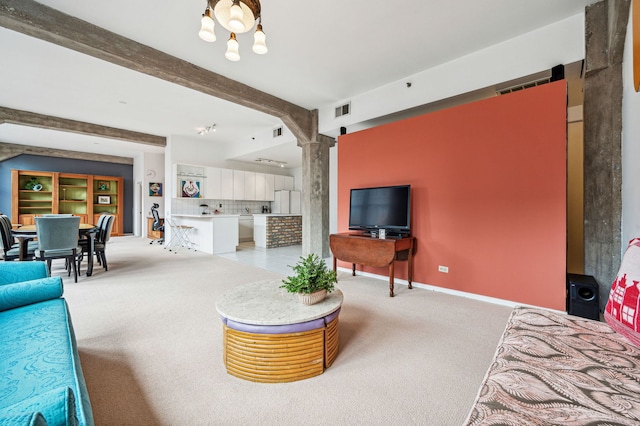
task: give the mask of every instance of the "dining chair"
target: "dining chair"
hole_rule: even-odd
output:
[[[74,273],[74,281],[77,282],[77,265],[76,260],[81,252],[81,248],[78,244],[80,217],[76,216],[70,217],[35,217],[38,248],[35,252],[35,256],[37,260],[46,261],[49,273],[51,269],[51,263],[53,259],[65,259],[65,265],[70,276],[72,268]]]
[[[94,253],[90,253],[90,242],[87,238],[79,240],[79,244],[82,249],[78,259],[78,270],[85,253],[89,256],[96,256],[98,263],[102,265],[104,270],[107,271],[108,267],[106,256],[106,245],[110,238],[111,232],[115,218],[116,216],[104,214],[99,217],[97,228],[97,233],[94,240]]]
[[[19,243],[15,241],[15,239],[12,234],[12,226],[9,217],[5,215],[0,215],[0,244],[3,251],[3,257],[5,261],[12,261],[19,258]],[[28,241],[27,252],[27,259],[30,260],[34,258],[34,253],[37,248],[37,242],[33,241]]]

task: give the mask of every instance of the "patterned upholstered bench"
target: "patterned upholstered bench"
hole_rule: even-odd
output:
[[[491,365],[467,419],[467,425],[493,425],[498,424],[521,425],[640,425],[640,237],[630,241],[611,289],[604,313],[606,323],[533,308],[516,308],[511,315]]]
[[[506,424],[515,425],[564,425],[601,424],[640,425],[640,350],[605,323],[548,311],[541,309],[520,307],[513,311],[500,342],[493,361],[485,377],[466,423],[470,425]]]

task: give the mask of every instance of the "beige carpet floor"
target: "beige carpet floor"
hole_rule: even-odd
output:
[[[183,252],[175,254],[135,237],[118,237],[111,240],[107,248],[109,272],[97,267],[92,277],[82,276],[77,284],[64,276],[65,296],[70,307],[85,376],[97,425],[461,425],[469,412],[512,308],[396,284],[396,297],[389,299],[387,281],[340,273],[338,286],[344,292],[344,302],[340,318],[340,351],[334,364],[321,375],[307,380],[282,384],[262,384],[245,381],[226,374],[222,359],[222,326],[215,308],[216,298],[233,286],[257,280],[284,277],[279,274],[203,253]]]

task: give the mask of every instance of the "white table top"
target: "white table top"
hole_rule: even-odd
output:
[[[253,214],[253,216],[275,217],[297,216],[302,216],[302,214],[295,214],[275,213],[266,213],[264,214]]]
[[[313,305],[306,305],[299,301],[296,294],[289,293],[283,288],[278,287],[283,284],[281,280],[265,280],[238,286],[224,293],[216,302],[216,309],[222,316],[245,324],[262,325],[279,325],[294,324],[313,320],[326,316],[340,308],[343,301],[343,293],[337,288],[332,292],[328,294],[326,299]]]
[[[192,214],[173,214],[170,216],[175,217],[195,218],[198,219],[207,219],[224,218],[235,217],[237,218],[241,215],[237,214],[202,214],[198,215]]]

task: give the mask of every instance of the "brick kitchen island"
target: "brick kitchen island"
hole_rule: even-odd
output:
[[[254,241],[256,247],[274,248],[302,244],[302,215],[298,214],[254,214]]]

